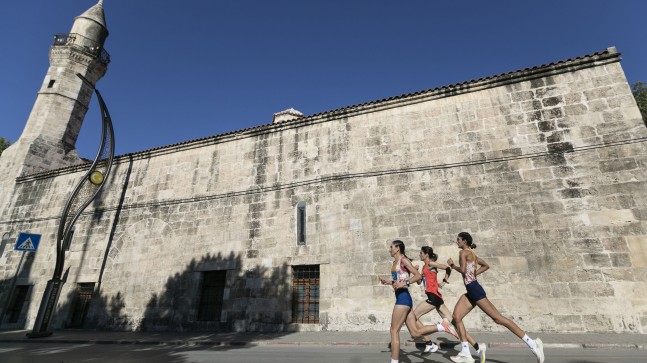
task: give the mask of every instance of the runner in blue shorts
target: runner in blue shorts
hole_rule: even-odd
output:
[[[389,251],[390,255],[394,258],[391,268],[391,280],[386,280],[380,277],[381,283],[385,285],[392,285],[395,293],[396,299],[392,314],[390,333],[391,335],[391,363],[398,363],[400,352],[400,338],[399,333],[413,305],[412,299],[408,289],[411,284],[422,280],[422,276],[405,255],[405,247],[403,242],[399,240],[395,240],[390,244]]]
[[[460,250],[459,259],[459,264],[457,267],[451,258],[446,262],[450,267],[462,274],[467,291],[466,294],[460,297],[453,311],[453,320],[461,339],[461,352],[457,355],[449,358],[454,362],[461,362],[470,363],[474,362],[469,350],[469,346],[466,337],[466,331],[462,320],[476,305],[498,324],[504,326],[524,341],[535,355],[538,363],[544,363],[543,342],[539,339],[532,339],[516,324],[511,320],[503,316],[489,300],[484,290],[477,280],[477,276],[489,269],[489,265],[473,251],[476,247],[470,234],[466,232],[462,232],[458,234],[456,243]]]

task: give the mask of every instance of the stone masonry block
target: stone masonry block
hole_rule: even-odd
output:
[[[603,275],[598,268],[583,268],[576,270],[575,275],[575,280],[579,282],[605,282]]]
[[[609,110],[610,108],[608,104],[606,99],[596,99],[588,102],[588,111],[593,112],[603,112]],[[570,116],[576,116],[577,114],[576,115],[575,113]]]
[[[544,109],[540,112],[542,112],[542,118],[545,120],[550,120],[557,119],[563,117],[564,117],[564,111],[562,107],[555,107],[553,108],[548,109]]]
[[[527,170],[522,171],[522,177],[524,181],[532,181],[552,179],[553,175],[551,168],[540,168]]]
[[[542,99],[542,103],[544,107],[552,107],[557,106],[564,103],[565,102],[563,97],[561,96],[556,96],[554,97],[550,97]]]
[[[614,296],[614,289],[610,284],[602,282],[578,282],[574,283],[569,283],[568,285],[573,297],[593,298],[600,297],[610,297]]]
[[[611,260],[609,254],[605,253],[586,253],[582,255],[585,266],[592,267],[611,267]]]
[[[587,332],[606,332],[613,331],[613,325],[611,317],[607,315],[581,315],[583,326],[585,326]]]
[[[636,162],[633,158],[623,158],[625,159],[602,161],[599,164],[601,172],[614,172],[626,170],[635,170],[638,166]]]
[[[632,267],[631,259],[628,253],[612,253],[610,254],[611,262],[613,267],[624,268],[628,268]]]
[[[547,98],[563,96],[569,93],[567,86],[563,85],[556,85],[543,88],[539,88],[534,90],[536,98],[542,99]]]
[[[591,211],[586,212],[586,216],[588,220],[591,225],[625,225],[630,223],[637,222],[631,210],[627,209],[622,210],[613,210]]]
[[[637,236],[628,236],[624,238],[627,243],[630,253],[629,255],[631,263],[634,268],[647,268],[647,236],[643,235]]]
[[[587,114],[589,110],[587,106],[583,104],[571,104],[573,105],[568,105],[564,107],[564,112],[566,116],[575,116]]]
[[[601,87],[589,90],[586,90],[583,92],[587,100],[593,100],[603,98],[607,98],[615,96],[615,92],[613,87],[611,86],[604,86],[602,87]],[[592,81],[590,85],[593,85]]]
[[[534,93],[531,91],[519,91],[521,92],[516,92],[511,94],[512,100],[514,102],[519,102],[532,100],[534,97]]]
[[[550,201],[552,202],[531,203],[532,210],[535,215],[544,214],[556,214],[564,212],[564,208],[563,203],[556,201]]]

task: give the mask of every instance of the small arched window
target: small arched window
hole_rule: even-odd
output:
[[[306,245],[306,222],[307,218],[306,213],[306,204],[303,200],[297,204],[296,209],[296,237],[298,245]]]

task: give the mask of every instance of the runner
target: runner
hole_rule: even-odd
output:
[[[395,240],[390,244],[389,253],[394,259],[391,269],[392,280],[386,280],[380,277],[381,283],[385,285],[392,285],[395,292],[396,300],[392,313],[390,333],[391,337],[391,363],[398,363],[400,354],[400,338],[399,333],[408,316],[413,304],[411,296],[408,289],[411,283],[421,281],[422,277],[405,254],[405,246],[403,242],[399,240]],[[413,274],[413,278],[410,278],[410,274]]]
[[[399,333],[404,323],[414,339],[419,337],[437,332],[446,332],[453,335],[458,338],[456,330],[446,321],[429,326],[423,326],[418,330],[415,314],[410,313],[413,302],[410,294],[408,288],[412,282],[420,282],[423,278],[404,253],[405,249],[404,243],[399,240],[394,240],[389,247],[389,251],[394,260],[391,270],[392,274],[392,280],[387,280],[380,278],[381,283],[387,285],[392,285],[396,295],[396,302],[393,310],[390,333],[391,333],[391,343],[388,344],[391,351],[391,363],[399,363],[400,341]],[[479,349],[475,341],[470,337],[477,350]],[[481,348],[481,352],[485,353],[485,349]],[[410,280],[410,274],[415,276]],[[448,309],[446,315],[450,315]]]
[[[477,276],[489,269],[489,265],[475,254],[473,250],[477,245],[473,243],[472,236],[466,232],[460,232],[457,237],[456,243],[460,250],[459,259],[459,264],[457,267],[451,258],[447,260],[448,265],[453,269],[461,273],[466,287],[467,293],[461,296],[455,306],[453,316],[454,323],[458,329],[458,332],[461,338],[461,351],[458,355],[450,357],[453,362],[464,362],[471,363],[475,361],[470,355],[463,319],[476,305],[496,323],[505,327],[524,341],[535,355],[538,363],[544,363],[543,342],[538,338],[533,340],[520,328],[511,320],[501,315],[494,305],[487,298],[484,290],[477,280]]]
[[[424,264],[421,275],[427,297],[426,301],[417,305],[411,314],[415,317],[416,326],[420,332],[425,332],[425,327],[420,320],[422,316],[435,309],[442,318],[444,322],[449,323],[452,318],[452,314],[444,303],[442,295],[438,289],[448,283],[448,279],[451,273],[451,268],[444,264],[436,262],[438,257],[434,252],[432,247],[426,246],[422,246],[419,255]],[[475,339],[467,332],[467,340],[475,349],[481,363],[485,362],[485,353],[487,348],[484,343],[478,344]],[[438,347],[425,335],[422,339],[426,342],[424,353],[438,351]],[[437,277],[438,269],[445,270],[445,275],[439,285]],[[456,331],[449,325],[448,333],[452,334],[458,338]]]

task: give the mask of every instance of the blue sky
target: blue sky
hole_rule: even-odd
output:
[[[646,0],[445,1],[441,0],[302,1],[130,0],[103,0],[109,34],[105,47],[112,59],[107,74],[97,85],[108,105],[115,127],[117,154],[124,154],[270,123],[273,113],[292,107],[308,115],[370,101],[470,80],[592,53],[614,45],[623,55],[622,65],[630,83],[647,80],[647,42],[645,38]],[[0,57],[0,136],[14,141],[20,136],[48,67],[48,53],[54,34],[70,32],[74,17],[95,4],[96,0],[22,0],[3,2],[0,14],[0,32],[3,36],[3,53]],[[100,115],[94,99],[76,145],[81,156],[93,157],[99,140]]]

